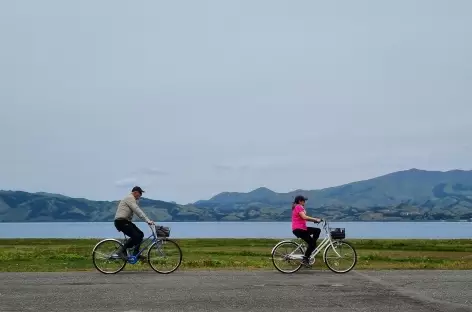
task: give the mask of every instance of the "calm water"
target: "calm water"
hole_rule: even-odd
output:
[[[329,227],[346,227],[346,238],[468,238],[472,238],[472,222],[349,222],[332,222]],[[288,238],[292,237],[290,222],[166,222],[160,224],[171,227],[171,237],[178,238]],[[112,222],[98,222],[82,223],[77,222],[73,223],[0,223],[0,238],[93,238],[122,237],[122,233],[117,232]],[[145,223],[137,222],[137,224],[147,237],[150,233],[150,229]]]

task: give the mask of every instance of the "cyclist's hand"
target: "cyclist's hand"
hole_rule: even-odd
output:
[[[322,219],[318,218],[314,218],[315,220],[314,221],[315,223],[319,223],[322,222]]]
[[[149,226],[150,225],[154,225],[155,223],[151,220],[147,222]]]

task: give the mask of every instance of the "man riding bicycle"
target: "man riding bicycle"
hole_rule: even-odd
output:
[[[150,220],[137,204],[139,200],[144,192],[139,186],[135,186],[129,195],[128,195],[119,202],[115,216],[114,223],[117,230],[122,232],[130,237],[130,238],[122,248],[117,253],[123,260],[127,259],[126,249],[134,247],[133,255],[135,256],[139,253],[140,245],[144,237],[144,234],[132,221],[134,213],[148,224],[153,226],[154,222]],[[144,258],[141,254],[139,258]]]

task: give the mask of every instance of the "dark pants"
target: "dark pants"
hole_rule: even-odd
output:
[[[118,219],[114,221],[115,226],[117,230],[122,232],[126,235],[130,237],[126,242],[124,246],[125,250],[134,246],[134,255],[135,255],[139,252],[140,246],[141,243],[144,237],[144,233],[133,223],[127,220],[119,219]]]
[[[305,259],[309,258],[316,247],[316,242],[320,235],[321,231],[319,228],[309,227],[307,227],[307,230],[299,229],[297,229],[293,230],[293,234],[297,237],[303,240],[307,243],[308,246],[305,253]]]

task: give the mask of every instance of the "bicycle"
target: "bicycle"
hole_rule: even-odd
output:
[[[97,243],[93,249],[92,254],[93,264],[98,271],[105,274],[115,274],[123,270],[127,264],[135,264],[139,262],[139,257],[147,248],[147,262],[154,271],[161,274],[168,274],[173,272],[180,267],[182,260],[182,252],[178,244],[174,241],[168,238],[170,235],[170,228],[156,225],[150,226],[152,234],[141,242],[141,246],[143,246],[137,255],[130,255],[130,250],[127,250],[127,259],[125,260],[118,256],[117,252],[119,248],[124,246],[127,236],[123,233],[124,237],[123,240],[108,238]],[[158,269],[157,265],[169,262],[167,257],[164,254],[164,246],[174,246],[174,252],[170,252],[166,250],[166,254],[173,254],[177,256],[177,263],[171,269],[167,270]],[[97,255],[102,255],[105,260],[108,260],[117,265],[117,269],[109,270],[103,268],[97,264]],[[157,263],[153,263],[154,259],[152,251],[155,250],[165,258],[157,258]],[[101,251],[101,249],[108,247],[109,251]]]
[[[355,249],[350,242],[344,241],[345,237],[345,228],[329,228],[329,224],[325,219],[320,221],[324,224],[322,228],[325,234],[325,236],[321,243],[318,245],[309,258],[309,264],[314,265],[316,255],[324,249],[323,254],[323,261],[332,272],[339,273],[346,273],[352,270],[357,263],[357,254]],[[303,243],[298,243],[292,240],[282,240],[274,246],[271,253],[272,257],[272,262],[276,269],[282,273],[296,273],[303,265],[301,262],[305,252],[306,244],[303,240],[299,239]],[[344,258],[337,252],[342,250],[342,246],[346,246],[352,250],[354,256],[351,264],[346,270],[339,270],[334,267],[339,265],[339,261],[335,261],[334,265],[330,264],[328,260],[328,252],[332,250],[338,257],[336,258]],[[281,249],[285,244],[287,248],[291,245],[295,248],[293,251],[282,255],[282,260],[290,263],[294,262],[296,265],[295,269],[289,270],[284,270],[276,264],[275,255],[279,248]],[[299,254],[295,254],[297,250],[301,250]]]

